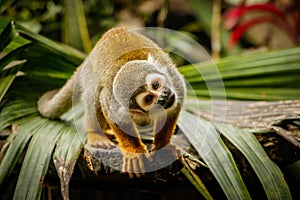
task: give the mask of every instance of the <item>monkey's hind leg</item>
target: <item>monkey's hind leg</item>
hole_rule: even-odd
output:
[[[98,132],[93,132],[89,131],[88,133],[87,131],[87,145],[96,148],[111,149],[115,147],[115,144],[107,138],[107,137],[104,133]]]
[[[85,109],[84,124],[87,135],[87,145],[91,146],[96,148],[111,149],[115,147],[115,144],[107,137],[106,132],[106,130],[107,132],[109,127],[107,122],[100,108],[96,109],[99,110],[96,112],[94,108],[90,105],[92,104],[86,104]]]

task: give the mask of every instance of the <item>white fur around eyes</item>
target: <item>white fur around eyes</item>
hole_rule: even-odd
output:
[[[152,81],[156,79],[160,79],[162,85],[163,84],[165,83],[165,77],[163,75],[156,73],[151,73],[147,75],[146,78],[146,84],[148,84],[152,82]]]

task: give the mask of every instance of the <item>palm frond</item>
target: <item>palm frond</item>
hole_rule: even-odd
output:
[[[224,58],[215,62],[209,62],[191,65],[183,66],[179,68],[180,72],[183,74],[187,81],[192,86],[187,93],[191,95],[194,94],[201,98],[209,98],[213,96],[217,98],[224,98],[223,87],[225,87],[226,97],[231,99],[264,100],[286,100],[299,99],[300,95],[300,91],[297,84],[300,80],[299,76],[296,75],[300,73],[300,56],[300,47],[268,52],[262,52]],[[209,86],[210,91],[207,90]]]
[[[213,125],[200,119],[189,113],[183,111],[181,117],[179,121],[179,126],[183,131],[199,154],[203,159],[218,181],[228,199],[236,198],[243,199],[250,199],[250,196],[243,181],[232,156],[230,152],[226,146],[221,139],[219,134],[215,129]]]
[[[68,185],[76,162],[85,142],[85,133],[76,130],[76,125],[73,120],[81,122],[83,109],[80,105],[64,115],[61,121],[49,120],[39,116],[36,107],[36,102],[39,96],[44,92],[51,89],[60,87],[82,61],[85,56],[39,35],[33,33],[16,23],[11,23],[0,21],[0,30],[6,30],[1,33],[0,38],[11,38],[0,46],[4,56],[0,58],[0,97],[2,98],[0,106],[0,130],[7,128],[13,128],[11,135],[7,138],[7,142],[1,153],[0,174],[0,188],[5,184],[24,151],[25,155],[14,194],[15,199],[26,199],[39,198],[41,194],[41,184],[52,158],[61,180],[61,185],[64,198],[68,195]],[[246,187],[231,153],[219,134],[220,133],[233,143],[244,155],[248,159],[261,182],[268,198],[281,199],[291,199],[289,190],[278,167],[271,162],[257,142],[248,131],[225,126],[221,127],[204,120],[186,110],[197,110],[199,105],[188,104],[183,110],[179,125],[214,175],[228,198],[241,198],[249,199],[250,195]],[[300,48],[293,48],[280,51],[259,53],[247,56],[239,56],[221,59],[216,65],[224,81],[227,96],[234,98],[249,99],[293,99],[298,98],[299,92],[296,87],[299,79],[296,75],[299,71],[299,58]],[[222,88],[214,87],[213,83],[220,80],[211,68],[214,63],[204,63],[193,66],[182,66],[180,70],[192,87],[199,98],[204,97],[210,97],[211,94],[204,85],[209,82],[216,91],[209,91],[222,96]],[[201,192],[206,199],[211,199],[211,196],[197,175],[187,171],[183,170],[186,175]],[[26,60],[21,63],[8,67],[11,62],[18,60]],[[271,186],[278,189],[274,195],[271,191]],[[270,88],[269,92],[261,90],[266,88]],[[275,178],[264,178],[271,175]],[[207,110],[212,109],[209,104]]]
[[[1,34],[0,38],[10,38],[3,47],[4,56],[0,59],[1,63],[1,77],[0,85],[2,89],[0,94],[1,98],[0,129],[2,130],[12,125],[17,131],[11,134],[2,152],[2,157],[0,165],[0,185],[4,184],[20,158],[26,147],[27,147],[25,156],[18,179],[14,194],[14,199],[39,199],[41,194],[43,178],[46,175],[50,161],[53,157],[58,173],[62,177],[63,186],[68,187],[69,179],[65,177],[71,177],[77,159],[85,141],[85,135],[79,136],[75,126],[70,126],[65,122],[45,119],[38,115],[36,107],[36,102],[39,96],[44,92],[52,88],[60,87],[70,75],[76,66],[82,61],[83,55],[63,46],[53,42],[39,35],[34,34],[17,24],[13,23],[6,23],[4,30]],[[19,60],[23,60],[16,65],[11,65],[11,63]]]
[[[92,49],[92,45],[90,39],[88,31],[87,24],[84,12],[82,0],[67,0],[65,3],[64,28],[65,27],[62,31],[63,31],[63,42],[78,49],[87,53]]]
[[[191,170],[187,163],[184,163],[184,166],[182,170],[181,170],[182,172],[187,178],[195,187],[203,196],[205,199],[209,200],[213,199],[213,198],[205,186],[202,181],[192,169]]]
[[[14,195],[14,199],[39,199],[41,194],[42,189],[42,185],[40,183],[41,179],[45,176],[47,172],[48,166],[52,157],[52,153],[55,147],[56,143],[63,133],[64,124],[60,124],[56,122],[49,123],[48,119],[43,119],[39,116],[37,117],[28,117],[24,123],[27,124],[24,126],[30,126],[31,131],[29,133],[27,127],[23,133],[22,129],[23,129],[22,123],[19,127],[21,134],[27,134],[31,135],[31,139],[29,143],[19,176],[17,184],[15,190]],[[10,148],[14,148],[14,146],[10,145]]]
[[[244,130],[238,129],[228,126],[223,126],[217,125],[216,127],[220,133],[226,137],[232,144],[240,150],[247,159],[259,178],[265,191],[268,198],[271,199],[291,199],[291,195],[288,187],[284,179],[284,177],[281,171],[270,159],[262,147],[251,132],[248,130]],[[251,153],[255,151],[255,154]]]

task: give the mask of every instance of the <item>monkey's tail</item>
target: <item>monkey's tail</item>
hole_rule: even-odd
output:
[[[47,92],[40,97],[37,103],[38,109],[41,115],[47,118],[57,118],[72,107],[72,97],[76,80],[75,76],[78,74],[76,72],[67,82],[61,89],[52,90]]]

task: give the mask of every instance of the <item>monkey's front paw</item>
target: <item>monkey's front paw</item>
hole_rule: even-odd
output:
[[[155,156],[158,157],[163,157],[170,156],[176,159],[179,159],[181,157],[181,153],[180,149],[179,149],[173,144],[167,144],[167,145],[159,149],[155,148],[155,147],[153,148],[149,158],[150,161],[154,161],[153,160]]]
[[[138,177],[136,178],[138,178],[145,174],[146,170],[146,166],[145,165],[148,161],[147,156],[148,158],[148,154],[146,153],[139,153],[127,152],[123,152],[123,161],[122,172],[127,173],[128,173],[130,178]]]
[[[162,148],[165,150],[170,151],[173,156],[177,158],[177,159],[181,157],[181,153],[180,149],[175,146],[174,144],[169,144],[164,147]]]
[[[111,149],[116,147],[116,145],[106,137],[106,136],[102,134],[94,133],[89,132],[88,135],[87,145],[88,145],[92,147],[96,148]]]

